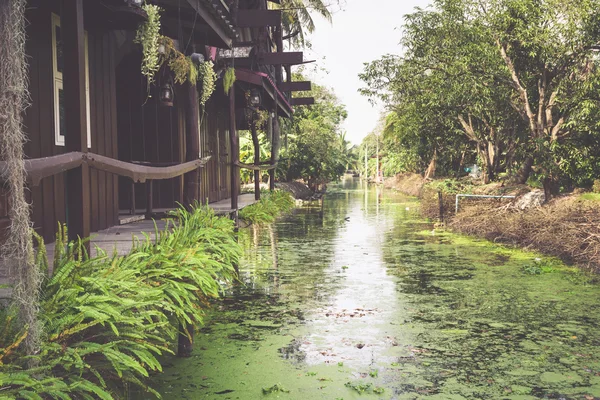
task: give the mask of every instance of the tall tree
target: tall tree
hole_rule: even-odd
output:
[[[290,39],[294,45],[304,46],[306,43],[306,35],[315,31],[315,26],[313,14],[319,15],[331,23],[332,20],[332,13],[330,8],[333,3],[339,4],[339,0],[332,0],[332,4],[327,4],[322,0],[281,0],[280,4],[270,3],[272,7],[277,8],[282,10],[282,22],[285,36],[284,39]]]

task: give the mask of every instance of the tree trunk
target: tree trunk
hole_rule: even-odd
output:
[[[521,184],[526,184],[532,171],[533,163],[533,157],[529,156],[524,160],[524,161],[518,174],[516,178],[516,183]]]

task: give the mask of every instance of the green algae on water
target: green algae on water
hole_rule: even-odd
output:
[[[522,251],[445,232],[432,232],[433,226],[415,215],[412,200],[379,190],[350,186],[327,196],[323,209],[309,206],[270,226],[242,230],[239,237],[247,252],[240,265],[240,284],[229,289],[223,302],[217,302],[196,338],[194,356],[188,359],[170,359],[171,366],[158,376],[163,399],[243,399],[282,398],[298,400],[379,398],[384,399],[575,399],[600,397],[600,316],[596,309],[600,301],[600,289],[589,276],[537,253]],[[530,274],[523,270],[537,265],[536,258],[550,262],[551,268]],[[289,392],[263,393],[263,388],[270,389],[276,383]]]

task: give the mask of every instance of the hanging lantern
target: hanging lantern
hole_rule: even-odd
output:
[[[260,92],[260,90],[256,89],[252,89],[248,98],[248,105],[253,108],[258,108],[261,104],[262,100]]]
[[[160,92],[160,96],[159,96],[161,104],[168,107],[173,107],[174,92],[171,84],[170,83],[166,83],[161,87]]]

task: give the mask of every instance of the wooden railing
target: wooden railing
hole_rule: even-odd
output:
[[[198,168],[204,167],[210,159],[210,156],[184,163],[163,167],[158,167],[142,165],[116,160],[112,158],[92,153],[73,152],[65,154],[43,158],[34,159],[25,161],[25,168],[28,182],[34,186],[38,186],[42,179],[65,172],[78,167],[85,163],[96,170],[102,171],[129,178],[136,182],[144,183],[147,180],[160,180],[169,179],[181,176]],[[6,166],[6,162],[0,162],[0,170],[5,170]]]

